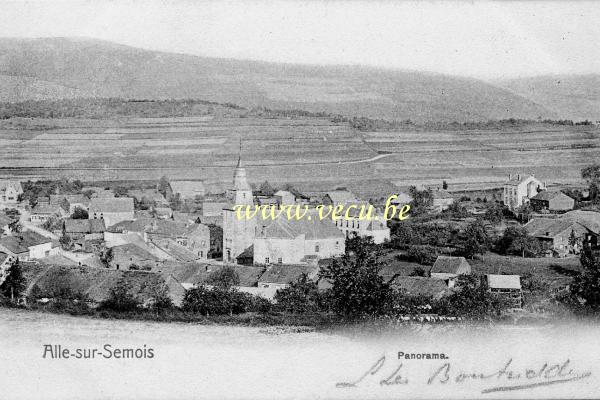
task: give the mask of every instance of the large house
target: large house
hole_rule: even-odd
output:
[[[45,237],[35,232],[30,231],[26,231],[12,236],[7,236],[0,239],[0,251],[6,253],[10,258],[10,260],[18,259],[21,261],[27,261],[31,259],[40,259],[50,255],[52,248],[52,240]]]
[[[528,222],[524,227],[530,235],[536,238],[540,243],[544,250],[552,250],[561,253],[566,253],[571,252],[578,253],[584,243],[591,244],[594,248],[598,243],[598,238],[600,235],[600,225],[591,218],[579,218],[577,212],[573,214],[569,213],[553,218],[535,218]]]
[[[40,225],[53,218],[61,218],[66,216],[68,212],[66,209],[61,206],[57,205],[53,205],[46,203],[38,203],[31,211],[30,216],[30,220],[33,224]]]
[[[22,184],[18,181],[6,180],[0,180],[0,207],[8,207],[16,205],[18,202],[19,196],[23,194]]]
[[[514,210],[525,204],[529,203],[530,199],[536,196],[540,191],[545,190],[546,185],[537,179],[532,175],[524,177],[519,174],[515,175],[509,175],[509,180],[503,184],[503,202],[510,210]]]
[[[575,201],[574,199],[559,191],[552,191],[545,190],[541,191],[530,199],[531,207],[536,211],[544,211],[544,210],[557,212],[564,211],[568,211],[573,209]]]
[[[107,228],[122,221],[133,220],[134,218],[134,203],[132,198],[124,197],[118,198],[92,198],[88,212],[89,219],[103,219]]]
[[[102,240],[106,229],[103,219],[64,219],[64,233],[68,235],[73,240]]]
[[[345,235],[329,221],[322,221],[317,218],[296,220],[289,220],[285,218],[277,218],[267,225],[257,227],[257,232],[253,243],[254,252],[253,256],[254,264],[303,264],[315,262],[320,259],[341,256],[345,251]]]

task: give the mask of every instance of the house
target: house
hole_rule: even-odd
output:
[[[22,184],[18,181],[10,180],[0,180],[0,207],[8,207],[16,205],[19,201],[19,196],[23,194]]]
[[[437,190],[431,190],[433,200],[432,205],[433,211],[437,212],[441,212],[449,208],[454,202],[454,198],[447,190],[437,188]]]
[[[408,194],[403,192],[399,192],[398,194],[397,192],[397,197],[390,201],[390,204],[394,205],[398,207],[401,207],[407,204],[410,204],[413,200],[413,198]]]
[[[337,205],[356,204],[363,203],[356,196],[355,194],[345,189],[338,189],[334,191],[327,192],[323,198],[323,205],[332,205],[336,206]]]
[[[389,282],[391,288],[402,294],[409,296],[427,296],[437,300],[450,293],[449,288],[443,280],[426,277],[410,276],[406,276],[396,275]]]
[[[43,258],[51,254],[52,248],[52,240],[32,231],[27,231],[11,236],[0,238],[0,251],[6,253],[12,260],[17,259],[21,261],[27,261],[31,259],[38,259]]]
[[[431,278],[440,279],[448,282],[448,286],[452,287],[454,284],[455,278],[459,275],[471,274],[471,266],[464,257],[438,256],[434,264],[430,269],[428,274]]]
[[[285,218],[277,218],[271,222],[263,221],[259,223],[253,245],[254,253],[254,264],[303,264],[325,258],[337,257],[345,253],[345,235],[329,221],[323,221],[316,218],[296,220],[289,220]]]
[[[201,259],[200,254],[190,251],[189,249],[172,239],[166,238],[161,239],[157,238],[158,239],[152,239],[151,243],[170,256],[170,259],[177,261],[184,262],[189,262],[199,260]]]
[[[206,201],[202,203],[202,217],[221,217],[222,219],[223,213],[223,209],[228,206],[228,202],[222,202]]]
[[[207,285],[210,280],[211,275],[226,267],[232,268],[239,279],[239,283],[235,288],[241,290],[248,288],[256,289],[258,281],[264,271],[264,268],[255,266],[227,265],[219,265],[196,262],[192,262],[184,263],[172,261],[165,261],[159,266],[157,271],[164,276],[171,276],[179,282],[187,289],[203,285]]]
[[[172,191],[174,195],[179,194],[183,200],[193,200],[204,197],[206,193],[206,190],[203,181],[180,180],[178,181],[171,181],[170,184]]]
[[[554,191],[542,190],[530,199],[531,207],[536,211],[543,211],[545,210],[558,212],[563,211],[568,211],[573,209],[575,201],[574,199],[559,191]]]
[[[103,240],[105,228],[104,220],[100,219],[91,220],[89,219],[64,219],[64,233],[68,235],[71,239],[76,240],[84,239],[85,240]]]
[[[258,280],[257,286],[262,292],[263,297],[273,298],[277,290],[285,289],[298,280],[302,275],[306,275],[308,280],[316,280],[318,275],[319,267],[316,265],[287,265],[275,264],[267,267],[265,271]]]
[[[83,192],[81,193],[91,192],[91,198],[114,198],[115,194],[111,189],[107,188],[99,187],[90,186],[86,187],[83,187],[81,191]]]
[[[277,198],[279,204],[285,205],[302,204],[308,204],[310,201],[310,197],[305,195],[294,189],[290,188],[289,190],[280,190],[275,193],[273,197]]]
[[[119,270],[150,270],[159,266],[160,259],[145,249],[133,243],[129,243],[112,247],[111,246],[112,255],[112,259],[108,264],[113,268]]]
[[[40,225],[44,223],[52,218],[61,218],[67,215],[68,211],[62,207],[58,205],[54,205],[43,203],[38,203],[31,211],[30,216],[30,220],[33,224]]]
[[[75,208],[80,208],[84,210],[88,210],[90,203],[90,199],[82,194],[56,194],[54,195],[50,195],[49,200],[49,204],[53,206],[60,206],[64,208],[66,212],[70,215],[74,212]]]
[[[525,204],[529,203],[529,200],[535,196],[541,191],[545,189],[546,185],[537,179],[533,175],[527,176],[521,176],[520,174],[514,175],[510,174],[508,178],[508,181],[503,184],[503,202],[510,210],[514,210]]]
[[[122,221],[130,220],[134,220],[134,203],[132,198],[126,197],[122,197],[118,198],[92,198],[90,204],[89,210],[88,211],[89,219],[103,219],[105,222],[105,226],[109,227]]]
[[[237,264],[242,265],[253,265],[254,261],[254,245],[250,245],[250,246],[237,256],[236,259]]]
[[[160,219],[169,219],[173,217],[173,212],[171,208],[167,207],[155,207],[153,210],[155,214],[156,217]]]
[[[164,196],[159,192],[155,189],[132,189],[127,192],[128,197],[132,197],[139,203],[144,203],[152,205],[157,206],[167,205],[168,203]]]
[[[372,237],[375,244],[380,244],[390,240],[390,228],[388,228],[383,215],[376,214],[374,207],[367,202],[362,204],[347,204],[348,207],[344,207],[340,214],[343,218],[332,221],[337,228],[343,232],[346,237],[358,236],[361,237]],[[370,207],[373,211],[372,216],[368,219],[364,218]]]
[[[571,252],[578,253],[584,243],[588,243],[593,246],[597,246],[600,233],[600,225],[592,220],[584,218],[577,218],[575,214],[566,213],[556,218],[535,218],[528,222],[524,227],[529,235],[536,238],[544,250],[551,250],[559,254],[565,254]]]
[[[490,275],[485,275],[484,282],[489,292],[496,294],[504,298],[509,304],[511,308],[522,308],[523,300],[521,284],[519,275]]]

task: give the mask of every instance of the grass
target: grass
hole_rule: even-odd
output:
[[[115,180],[156,179],[163,175],[176,179],[203,179],[210,182],[229,183],[237,157],[239,138],[243,138],[243,156],[251,183],[258,183],[267,180],[276,184],[292,183],[302,190],[320,192],[345,185],[365,198],[381,196],[394,190],[390,182],[400,186],[422,183],[438,185],[445,179],[453,190],[479,189],[499,186],[509,172],[535,173],[550,183],[579,183],[579,170],[591,160],[600,156],[600,137],[596,128],[564,127],[547,127],[535,130],[508,128],[493,130],[402,130],[387,132],[357,132],[344,122],[334,123],[327,118],[272,118],[225,116],[202,118],[186,118],[60,119],[36,119],[15,123],[9,119],[0,125],[0,140],[5,150],[0,157],[0,170],[4,177],[57,178],[65,176],[85,180]],[[574,149],[556,148],[557,143],[587,147]],[[355,162],[372,158],[384,151],[386,156],[371,161]]]

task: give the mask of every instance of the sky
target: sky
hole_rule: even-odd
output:
[[[455,1],[293,1],[157,1],[153,0],[135,1],[50,1],[0,0],[0,37],[86,37],[102,39],[142,48],[212,57],[247,59],[289,63],[366,65],[395,69],[426,71],[488,79],[554,74],[575,74],[600,73],[600,2],[568,1],[525,2],[509,1],[496,2],[490,1],[463,2]]]

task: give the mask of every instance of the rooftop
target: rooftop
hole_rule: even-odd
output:
[[[456,274],[461,266],[470,266],[464,257],[440,256],[438,256],[435,262],[430,271],[430,272],[435,273],[449,273]]]
[[[520,276],[518,275],[493,275],[489,274],[491,275],[486,275],[487,283],[490,288],[501,289],[521,289]]]
[[[95,198],[91,199],[90,208],[91,213],[95,212],[108,213],[133,213],[134,209],[134,205],[133,198],[125,197],[121,197],[117,198]]]
[[[308,278],[312,279],[316,276],[319,270],[319,266],[289,265],[274,264],[269,266],[259,279],[258,282],[289,284],[295,282],[302,274],[306,274]]]
[[[563,197],[568,199],[572,199],[570,197],[563,193],[559,191],[551,191],[543,190],[538,193],[538,194],[531,198],[531,200],[539,200],[548,201],[553,199],[557,197]]]

